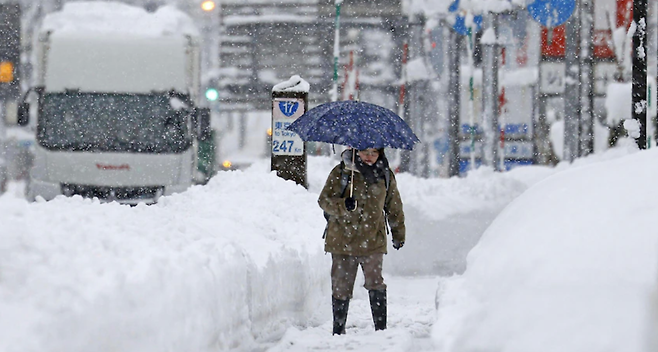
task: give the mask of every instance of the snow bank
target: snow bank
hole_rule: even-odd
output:
[[[454,177],[449,179],[422,179],[409,174],[401,174],[397,176],[400,191],[403,197],[405,207],[413,207],[426,216],[436,220],[442,220],[459,214],[486,209],[494,209],[504,206],[523,192],[528,187],[525,183],[513,178],[510,173],[496,173],[490,168],[483,167],[469,173],[465,178]]]
[[[321,241],[310,235],[322,233],[324,221],[315,195],[270,173],[225,172],[215,177],[204,187],[194,187],[185,193],[165,198],[158,205],[130,207],[75,198],[59,198],[51,202],[30,204],[9,195],[0,198],[0,214],[3,226],[0,246],[0,352],[55,351],[198,351],[225,350],[238,345],[248,351],[251,344],[278,336],[290,324],[304,325],[314,321],[313,314],[328,313],[315,300],[329,296],[328,256],[324,255]]]
[[[658,196],[654,178],[658,171],[658,150],[652,149],[613,160],[576,167],[557,174],[535,185],[510,204],[495,220],[468,256],[468,268],[463,276],[447,281],[440,294],[438,316],[432,335],[442,351],[492,351],[507,352],[532,350],[537,352],[626,351],[631,352],[644,350],[652,296],[657,281],[658,235],[655,229],[658,207],[655,202]]]

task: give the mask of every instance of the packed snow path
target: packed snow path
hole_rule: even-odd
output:
[[[274,346],[265,351],[271,352],[340,351],[352,350],[362,352],[372,352],[435,351],[430,338],[431,326],[435,318],[435,292],[440,278],[430,277],[423,278],[415,277],[386,277],[388,288],[388,326],[387,330],[375,332],[372,320],[367,292],[357,281],[355,288],[355,297],[351,300],[347,322],[346,335],[332,336],[332,322],[328,321],[321,326],[300,330],[290,327],[281,340]]]

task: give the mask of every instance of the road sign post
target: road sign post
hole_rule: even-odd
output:
[[[570,162],[576,159],[579,155],[580,146],[579,146],[581,131],[581,99],[580,76],[581,72],[580,61],[581,31],[580,14],[578,8],[573,14],[566,23],[565,32],[565,86],[564,97],[565,101],[564,122],[564,140],[563,159]]]
[[[639,136],[636,141],[640,149],[647,149],[647,135],[646,133],[647,121],[646,117],[647,113],[647,25],[647,0],[635,0],[633,3],[633,21],[636,27],[633,35],[632,58],[632,116],[639,126]]]
[[[539,163],[546,163],[553,159],[553,152],[546,142],[548,136],[547,129],[548,116],[552,115],[564,118],[565,130],[563,154],[567,160],[573,160],[579,151],[580,109],[578,103],[581,92],[579,84],[578,72],[580,72],[580,63],[578,59],[579,38],[572,34],[580,27],[575,18],[568,25],[562,26],[573,14],[577,4],[575,0],[534,0],[526,6],[531,18],[543,26],[539,84],[539,112],[536,131],[539,143],[536,158]],[[565,26],[569,26],[570,37],[568,43],[565,34]],[[571,95],[564,93],[568,89]]]
[[[460,56],[463,37],[454,31],[450,31],[449,37],[450,43],[450,49],[448,53],[449,89],[448,107],[449,113],[449,121],[448,134],[449,138],[448,155],[448,177],[459,176],[460,154],[459,122],[460,116],[460,96],[461,92],[460,75]]]
[[[594,152],[594,103],[593,54],[594,50],[593,35],[594,31],[593,8],[593,0],[582,0],[579,5],[581,25],[580,31],[581,35],[581,42],[579,58],[580,70],[580,86],[581,106],[580,127],[579,156],[586,156]]]
[[[285,129],[308,110],[308,100],[309,84],[299,76],[293,76],[290,80],[277,84],[272,91],[272,127],[271,150],[271,170],[276,171],[278,176],[287,180],[291,180],[307,188],[307,155],[305,143],[296,133]]]
[[[484,156],[483,160],[485,164],[491,167],[495,170],[500,170],[504,169],[504,165],[498,165],[498,148],[497,141],[499,134],[499,110],[498,101],[499,97],[498,78],[498,72],[499,64],[498,60],[499,52],[499,46],[497,42],[497,13],[489,13],[484,16],[485,26],[485,33],[482,40],[482,52],[483,60],[482,64],[483,78],[483,109],[482,114],[483,128]]]

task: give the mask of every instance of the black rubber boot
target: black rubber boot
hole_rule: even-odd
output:
[[[374,325],[375,325],[375,330],[385,330],[387,323],[387,305],[386,290],[370,290],[369,293],[370,302]]]
[[[348,311],[349,305],[349,300],[340,300],[333,297],[332,296],[333,316],[333,334],[336,335],[336,334],[340,335],[345,334],[345,328]]]

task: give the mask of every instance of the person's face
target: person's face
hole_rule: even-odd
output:
[[[378,150],[373,148],[368,148],[370,149],[362,150],[358,151],[358,154],[362,161],[368,165],[372,165],[377,161],[379,156],[379,152]]]

